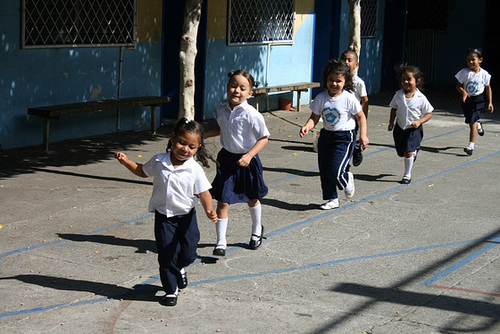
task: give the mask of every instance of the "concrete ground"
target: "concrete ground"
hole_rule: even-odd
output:
[[[1,151],[0,174],[0,333],[155,333],[160,332],[185,333],[500,333],[500,218],[499,186],[500,172],[500,110],[484,119],[485,136],[478,138],[474,154],[468,157],[462,150],[468,142],[468,130],[459,111],[458,93],[431,86],[425,93],[436,109],[433,118],[424,126],[425,136],[410,185],[399,185],[403,172],[403,160],[396,155],[391,134],[386,130],[392,91],[371,96],[368,132],[371,143],[365,152],[362,165],[352,168],[356,179],[356,195],[349,201],[340,193],[341,208],[324,212],[318,207],[322,202],[316,156],[312,149],[312,135],[302,139],[297,134],[309,115],[307,108],[302,112],[278,111],[263,113],[272,137],[261,154],[269,195],[263,199],[263,222],[267,238],[256,252],[245,248],[250,236],[250,215],[245,204],[231,206],[228,233],[229,248],[225,257],[212,256],[215,239],[215,226],[203,215],[198,214],[201,233],[198,260],[187,269],[190,284],[181,294],[176,307],[164,307],[157,302],[161,294],[153,232],[153,215],[146,210],[151,191],[151,180],[137,178],[112,158],[115,151],[123,151],[138,162],[145,162],[154,154],[164,151],[168,140],[169,127],[162,128],[158,136],[128,132],[51,144],[51,153],[45,154],[37,147]],[[218,136],[207,140],[208,149],[215,155],[220,147]],[[216,169],[212,166],[206,173],[211,181]]]

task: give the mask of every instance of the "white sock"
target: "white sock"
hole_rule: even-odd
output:
[[[176,288],[176,291],[172,294],[166,294],[166,297],[177,297],[178,295],[178,288]]]
[[[221,248],[226,249],[227,245],[226,236],[227,227],[228,223],[228,218],[224,218],[226,219],[218,219],[216,225],[217,240],[217,244],[216,248]]]
[[[474,149],[475,145],[475,143],[473,142],[469,142],[469,143],[468,147],[472,149]]]
[[[253,207],[249,207],[250,214],[252,219],[252,234],[254,234],[258,236],[261,236],[262,229],[261,218],[261,214],[262,208],[260,202],[259,204]],[[253,240],[258,240],[258,238],[253,236],[252,237]]]
[[[411,173],[413,165],[414,160],[413,156],[409,158],[404,157],[405,172],[404,177],[406,178],[410,178],[411,180]]]

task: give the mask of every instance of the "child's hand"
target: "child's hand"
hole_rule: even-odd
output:
[[[246,155],[242,155],[242,156],[237,162],[239,166],[243,167],[247,167],[249,164],[252,158],[245,154]]]
[[[394,123],[389,123],[388,126],[388,131],[392,131],[394,127]]]
[[[215,211],[211,209],[207,210],[206,213],[207,216],[212,222],[217,223],[218,217],[216,211]]]
[[[117,159],[121,164],[123,164],[128,160],[126,154],[125,154],[121,152],[116,152],[114,156],[116,160]]]
[[[412,127],[416,129],[421,125],[421,121],[419,120],[417,120],[411,123],[411,125]]]
[[[369,144],[369,140],[367,136],[362,136],[360,135],[359,141],[360,145],[363,149]]]
[[[302,138],[306,135],[308,134],[309,130],[310,129],[305,126],[304,126],[300,129],[299,134],[299,136]]]
[[[488,109],[490,112],[491,113],[493,113],[494,109],[493,105],[494,104],[490,103],[489,102]]]
[[[467,98],[470,97],[466,92],[465,94],[465,90],[463,94],[462,92],[462,102],[465,103]]]

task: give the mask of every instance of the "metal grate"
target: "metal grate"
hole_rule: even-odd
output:
[[[243,1],[239,0],[229,0],[228,38],[228,45],[235,45],[241,44],[286,43],[288,44],[293,43],[293,36],[295,16],[295,0],[247,0]]]
[[[377,33],[378,13],[378,0],[361,0],[361,38],[371,38],[376,37]]]
[[[22,29],[21,43],[23,48],[106,46],[135,46],[136,38],[136,0],[22,0]]]

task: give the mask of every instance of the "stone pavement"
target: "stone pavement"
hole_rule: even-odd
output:
[[[341,208],[324,212],[317,207],[322,203],[316,157],[312,149],[312,135],[302,140],[298,135],[299,128],[309,116],[309,111],[297,112],[276,111],[263,113],[272,135],[270,141],[261,154],[269,194],[263,201],[263,221],[267,238],[256,252],[245,248],[250,236],[250,217],[246,204],[233,205],[230,210],[228,234],[229,247],[225,258],[212,256],[215,239],[215,226],[203,215],[198,215],[201,234],[198,260],[187,269],[190,284],[181,294],[176,307],[163,307],[157,301],[161,295],[153,233],[153,215],[146,210],[151,191],[151,180],[137,178],[112,158],[119,149],[137,161],[144,162],[154,154],[166,150],[169,128],[165,126],[155,138],[146,133],[121,133],[85,139],[51,143],[51,153],[45,154],[37,147],[1,151],[0,174],[0,333],[155,333],[160,332],[185,333],[500,333],[500,216],[499,194],[500,164],[500,110],[484,119],[485,137],[478,137],[474,154],[468,157],[462,150],[468,142],[468,130],[459,111],[457,92],[432,86],[425,93],[436,109],[433,118],[424,126],[425,136],[410,186],[398,184],[403,172],[403,160],[396,155],[391,134],[386,130],[392,91],[371,96],[368,132],[371,143],[360,166],[352,168],[356,179],[356,194],[350,201],[340,196]],[[207,147],[215,155],[219,148],[219,137],[207,139]],[[206,170],[210,180],[215,176],[213,167]]]

